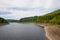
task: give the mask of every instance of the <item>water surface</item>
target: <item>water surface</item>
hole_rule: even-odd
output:
[[[2,26],[0,26],[0,40],[47,40],[45,36],[45,32],[44,32],[43,28],[40,27],[34,24],[30,23],[26,23],[22,24],[21,22],[21,24],[15,23],[10,23],[10,24]]]

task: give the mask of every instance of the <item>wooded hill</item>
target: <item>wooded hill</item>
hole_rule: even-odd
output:
[[[0,17],[0,24],[7,24],[9,22],[3,18]]]
[[[55,11],[49,13],[42,16],[37,16],[24,18],[20,19],[19,22],[30,22],[43,23],[47,23],[56,24],[60,24],[60,8],[59,10],[55,10]]]

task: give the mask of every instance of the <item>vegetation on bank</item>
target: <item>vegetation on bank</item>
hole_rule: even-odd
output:
[[[56,24],[60,24],[60,9],[55,11],[54,11],[45,15],[41,16],[37,16],[24,18],[20,19],[19,22],[30,22],[43,23],[47,23]]]
[[[18,20],[12,19],[7,19],[8,22],[18,22]]]
[[[0,17],[0,24],[8,24],[8,21],[3,18]]]

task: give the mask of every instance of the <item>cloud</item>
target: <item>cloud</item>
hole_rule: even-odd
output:
[[[54,0],[52,7],[53,8],[59,8],[60,10],[60,0]]]
[[[5,7],[19,7],[22,8],[20,7],[25,8],[36,8],[40,7],[49,8],[51,6],[52,2],[52,0],[1,0],[0,3],[0,7],[4,6]]]
[[[0,15],[0,16],[8,19],[9,18],[14,19],[18,19],[26,17],[33,16],[40,15],[40,12],[38,13],[34,11],[18,11],[14,10],[16,11],[11,11],[11,14],[7,15],[8,16],[4,15]]]
[[[59,9],[60,9],[60,0],[0,0],[0,16],[5,18],[8,19],[6,18],[15,19],[19,19],[25,17],[34,16],[38,16],[43,15],[54,10]],[[7,14],[9,15],[4,15]]]
[[[41,6],[40,2],[38,1],[40,0],[1,0],[0,3],[1,6],[10,7],[8,6],[12,7],[16,7],[14,6],[19,7],[34,7],[32,8]]]

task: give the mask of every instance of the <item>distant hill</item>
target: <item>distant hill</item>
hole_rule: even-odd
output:
[[[7,19],[8,22],[17,22],[19,20],[11,19]]]
[[[41,16],[37,16],[24,18],[20,19],[19,22],[32,22],[43,23],[47,23],[56,24],[60,24],[60,9],[58,10],[56,10],[45,15]]]
[[[0,17],[0,24],[7,24],[9,22],[3,18]]]

